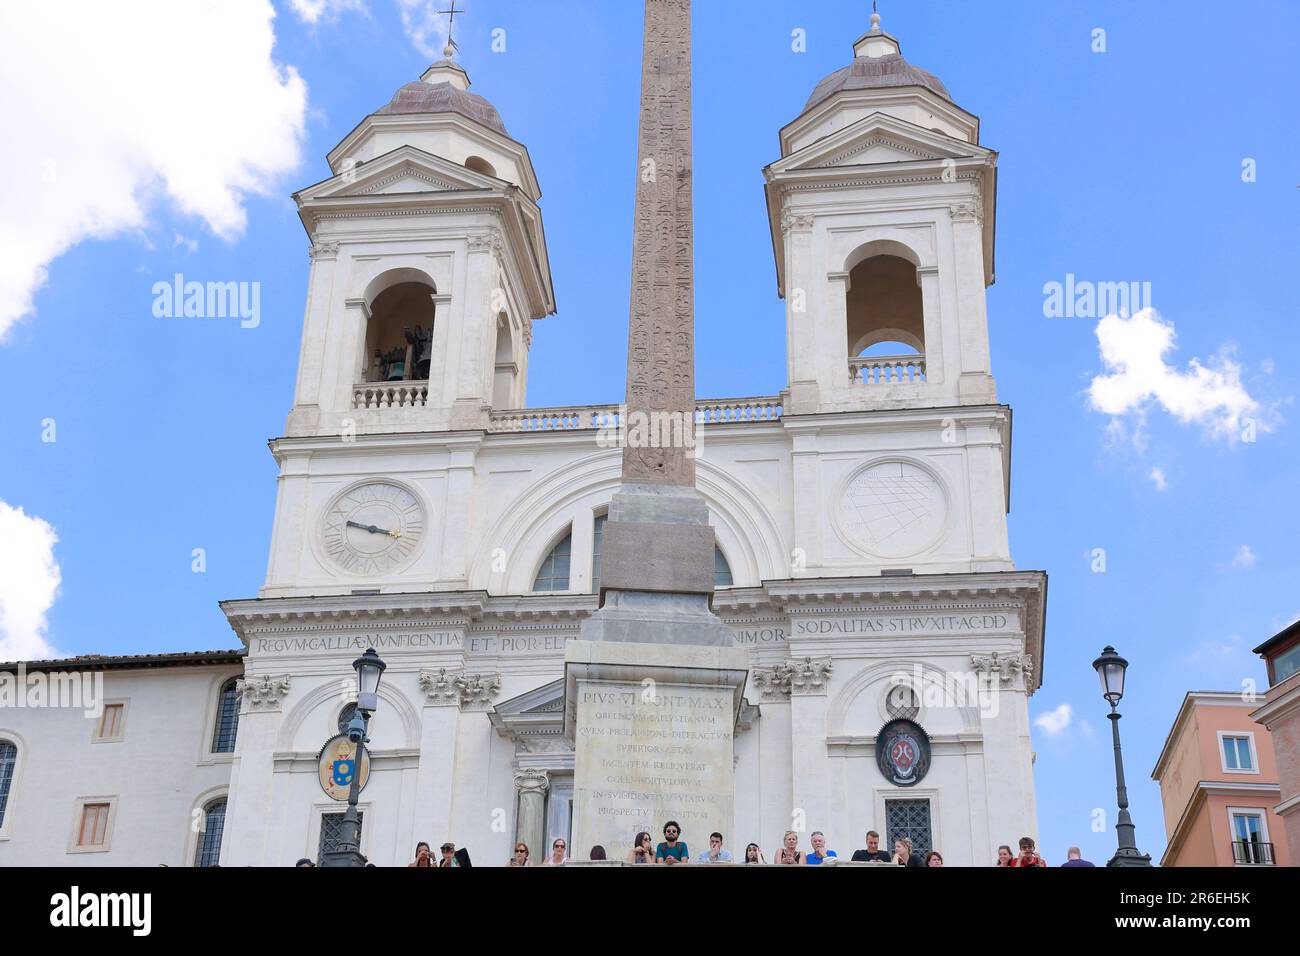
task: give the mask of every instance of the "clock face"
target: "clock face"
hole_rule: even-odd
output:
[[[325,552],[336,565],[350,574],[361,576],[379,575],[405,563],[419,545],[425,530],[425,511],[416,496],[403,486],[388,482],[371,482],[354,488],[340,495],[328,506],[323,521],[322,540]]]

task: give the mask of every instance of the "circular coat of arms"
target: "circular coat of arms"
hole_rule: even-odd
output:
[[[907,787],[916,785],[924,778],[930,767],[931,751],[930,738],[918,724],[906,719],[897,719],[886,724],[877,735],[876,746],[877,764],[883,776],[895,785]]]
[[[319,756],[319,780],[323,791],[333,800],[347,802],[354,776],[359,776],[359,787],[363,789],[368,781],[370,758],[369,752],[363,749],[359,766],[356,758],[357,746],[341,733],[327,741]]]

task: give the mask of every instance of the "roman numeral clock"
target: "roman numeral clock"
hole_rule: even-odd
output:
[[[327,558],[346,573],[358,576],[373,576],[392,571],[407,563],[421,543],[426,527],[425,510],[418,496],[411,490],[397,483],[388,481],[372,481],[348,489],[336,496],[326,509],[321,524],[321,542]]]

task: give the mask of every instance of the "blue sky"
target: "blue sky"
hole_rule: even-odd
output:
[[[1011,535],[1017,566],[1050,572],[1044,688],[1032,698],[1041,836],[1053,864],[1071,842],[1104,861],[1114,834],[1091,832],[1092,809],[1114,805],[1108,725],[1090,660],[1110,642],[1132,661],[1122,728],[1139,845],[1157,857],[1165,845],[1157,789],[1148,776],[1186,689],[1234,690],[1266,676],[1249,649],[1297,617],[1294,410],[1300,347],[1293,332],[1299,138],[1294,118],[1300,11],[1278,3],[887,3],[880,12],[911,62],[937,73],[959,104],[982,117],[982,143],[999,151],[997,282],[988,295],[993,363],[1002,399],[1015,409]],[[2,641],[20,627],[65,654],[147,652],[236,646],[216,601],[253,595],[264,577],[277,473],[264,441],[282,432],[292,393],[308,266],[307,242],[288,194],[327,176],[324,153],[428,64],[441,41],[422,27],[418,2],[302,0],[229,12],[230,33],[182,32],[165,71],[142,56],[130,115],[72,83],[95,50],[59,52],[53,19],[21,33],[52,79],[40,88],[61,119],[4,116],[33,124],[30,150],[3,160],[0,249],[5,257],[50,247],[44,283],[5,276],[0,321],[0,500],[53,528],[59,591],[0,535],[10,587]],[[537,165],[559,310],[535,328],[528,396],[532,405],[617,401],[623,393],[641,5],[580,0],[558,5],[472,0],[457,37],[476,91],[490,98]],[[760,170],[779,156],[777,130],[797,115],[818,79],[850,62],[852,41],[868,28],[869,3],[701,0],[694,15],[698,392],[704,397],[774,394],[784,386],[784,305],[777,299]],[[1167,389],[1115,416],[1099,413],[1088,396],[1093,379],[1104,374],[1095,319],[1044,317],[1044,285],[1069,274],[1090,281],[1146,281],[1177,345],[1163,356]],[[260,282],[262,323],[153,317],[151,286],[177,272],[193,279]],[[1245,403],[1261,427],[1253,443],[1223,435],[1225,416]],[[101,196],[122,187],[135,209],[86,212],[89,179]],[[1231,397],[1207,410],[1184,393],[1217,385]],[[215,192],[187,182],[187,162],[218,180]],[[191,572],[192,548],[206,549],[207,573]],[[31,291],[30,309],[13,306],[13,287]],[[807,52],[791,51],[792,30],[806,30]],[[495,28],[505,30],[506,52],[490,51]],[[1106,52],[1092,52],[1094,28],[1105,29]],[[1254,160],[1255,182],[1242,182],[1243,160]],[[1105,549],[1105,573],[1094,572],[1096,548]],[[57,441],[41,440],[53,418]]]

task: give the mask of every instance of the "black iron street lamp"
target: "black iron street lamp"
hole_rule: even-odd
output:
[[[322,855],[322,867],[364,867],[367,861],[360,851],[360,824],[357,809],[360,790],[361,771],[365,746],[369,741],[367,733],[370,716],[377,709],[379,684],[386,666],[373,648],[369,648],[362,656],[352,663],[358,678],[358,695],[356,709],[346,731],[348,738],[356,744],[355,767],[349,791],[348,806],[342,825],[339,839],[335,847]]]
[[[1125,784],[1118,722],[1121,716],[1116,709],[1118,703],[1123,696],[1125,673],[1128,662],[1117,653],[1113,647],[1107,646],[1093,664],[1101,680],[1104,698],[1110,703],[1111,711],[1108,717],[1112,723],[1119,812],[1116,828],[1118,840],[1117,854],[1108,861],[1107,866],[1138,867],[1151,867],[1151,857],[1140,852],[1136,845],[1134,834],[1135,828],[1129,813],[1127,792]]]

